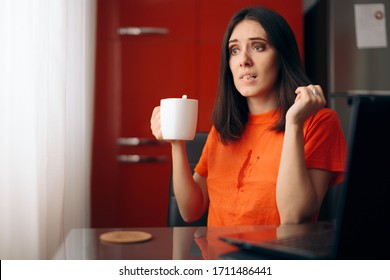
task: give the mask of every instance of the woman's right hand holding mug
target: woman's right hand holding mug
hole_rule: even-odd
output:
[[[198,107],[198,100],[194,99],[187,99],[186,94],[181,98],[168,98],[160,100],[160,106],[155,107],[152,113],[151,121],[151,129],[153,134],[157,140],[164,140],[171,143],[184,140],[193,140],[196,132]]]
[[[160,110],[160,106],[156,106],[158,107],[155,107],[152,113],[151,119],[150,121],[151,125],[151,129],[152,133],[158,141],[159,140],[163,140],[162,132],[161,127]]]

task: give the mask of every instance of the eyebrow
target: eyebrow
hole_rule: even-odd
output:
[[[248,39],[251,41],[255,41],[259,40],[267,42],[269,41],[262,37],[252,37]],[[238,39],[233,39],[231,40],[230,41],[229,39],[228,44],[238,42]]]

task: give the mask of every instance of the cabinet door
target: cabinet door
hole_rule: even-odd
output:
[[[197,98],[195,89],[196,81],[196,18],[195,1],[166,1],[146,0],[142,1],[121,1],[121,28],[129,28],[140,27],[141,35],[121,35],[121,105],[120,124],[121,138],[132,138],[151,139],[146,144],[138,146],[120,146],[120,155],[140,155],[141,162],[135,163],[119,162],[120,180],[118,184],[122,191],[121,196],[123,213],[127,213],[123,221],[124,225],[131,226],[165,226],[167,222],[167,215],[171,164],[170,157],[170,145],[160,145],[153,140],[150,128],[150,119],[153,108],[159,104],[160,99],[170,97],[179,97],[185,94],[192,98]]]
[[[160,99],[168,97],[178,97],[185,93],[191,98],[197,98],[195,90],[196,78],[196,53],[195,49],[196,23],[195,1],[169,1],[143,0],[137,1],[104,1],[98,1],[98,32],[96,83],[96,97],[94,137],[94,153],[91,196],[92,213],[92,227],[162,226],[167,225],[167,218],[171,161],[170,145],[155,141],[150,129],[150,119],[153,108],[159,104]]]

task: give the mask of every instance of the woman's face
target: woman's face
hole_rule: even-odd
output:
[[[230,54],[229,64],[233,77],[235,86],[240,93],[245,97],[275,98],[274,92],[279,68],[278,64],[277,53],[272,45],[268,41],[266,32],[260,24],[253,20],[245,20],[236,25],[229,40],[228,46]]]

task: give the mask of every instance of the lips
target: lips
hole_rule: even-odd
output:
[[[249,74],[244,74],[239,76],[239,79],[244,80],[253,80],[257,78],[257,75],[252,73],[247,73]]]

